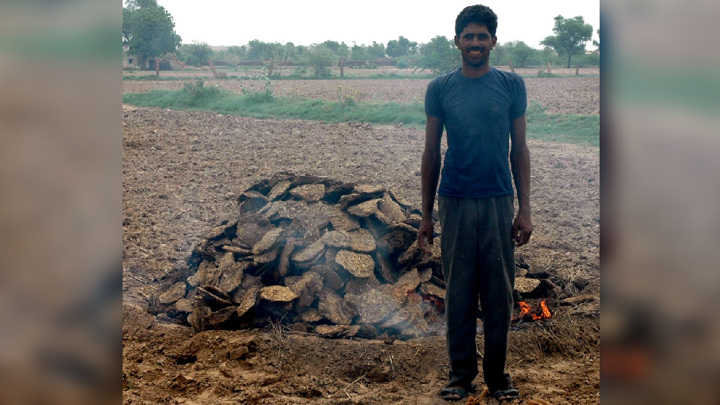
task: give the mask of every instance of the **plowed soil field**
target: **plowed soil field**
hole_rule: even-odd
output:
[[[181,112],[123,105],[123,399],[125,404],[442,404],[437,392],[444,386],[448,369],[444,336],[429,336],[410,340],[324,339],[311,334],[281,329],[195,332],[192,328],[168,322],[166,318],[148,313],[164,276],[185,264],[192,250],[206,232],[235,213],[237,196],[252,184],[284,171],[385,186],[420,208],[420,162],[424,141],[423,130],[363,124],[330,124],[297,120],[263,120],[201,112]],[[551,319],[519,324],[511,329],[508,368],[525,404],[528,399],[541,399],[553,404],[599,404],[599,149],[529,140],[532,159],[532,204],[535,230],[530,244],[517,250],[517,257],[534,272],[545,272],[574,299],[571,304],[554,307]],[[362,80],[350,81],[275,81],[275,92],[333,99],[338,85],[357,90],[366,99],[405,101],[422,98],[427,80]],[[599,78],[526,78],[529,95],[555,113],[598,113]],[[181,87],[182,81],[124,81],[124,92]],[[478,336],[478,346],[482,352],[482,338]],[[484,389],[481,374],[476,381]],[[485,397],[481,403],[497,403]],[[231,81],[219,81],[224,88]]]

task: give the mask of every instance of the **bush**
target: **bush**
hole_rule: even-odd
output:
[[[220,95],[221,91],[219,87],[215,86],[205,86],[204,80],[200,79],[195,82],[195,84],[191,83],[185,83],[183,89],[183,93],[188,97],[190,105],[196,105],[212,99]]]
[[[357,90],[352,90],[346,93],[343,89],[343,85],[338,85],[337,94],[338,99],[343,106],[348,107],[356,106],[360,98],[360,92]]]
[[[336,63],[338,59],[337,55],[325,45],[314,45],[307,49],[303,56],[304,64],[312,69],[316,78],[323,78],[332,76],[328,68]]]
[[[306,67],[302,66],[298,66],[294,68],[292,74],[289,76],[294,77],[303,77],[307,75],[307,71]]]
[[[199,67],[200,66],[208,65],[208,59],[213,56],[213,52],[210,46],[203,42],[203,43],[184,44],[180,46],[178,58],[183,61],[188,65]]]
[[[581,67],[600,66],[600,58],[599,53],[592,53],[590,54],[585,54],[577,56],[573,59],[574,64]]]
[[[418,57],[414,55],[404,55],[406,56],[402,56],[394,58],[395,64],[397,68],[403,69],[410,68],[418,65]]]
[[[249,87],[244,85],[241,86],[241,90],[244,96],[249,100],[255,103],[266,103],[272,101],[274,97],[274,90],[270,78],[265,69],[263,69],[263,76],[257,78],[258,82],[262,82],[262,91],[256,91],[253,84]]]
[[[542,69],[537,72],[537,77],[546,78],[556,78],[561,76],[558,76],[558,75],[546,72],[544,69]]]

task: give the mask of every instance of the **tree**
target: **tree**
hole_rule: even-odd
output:
[[[596,66],[600,66],[600,57],[599,52],[596,51],[591,53],[581,55],[575,58],[575,62],[576,66],[585,67]]]
[[[143,61],[151,57],[155,57],[156,76],[159,76],[159,59],[169,53],[175,52],[181,42],[181,37],[175,33],[173,18],[165,8],[157,4],[156,0],[129,0],[123,11],[123,36],[129,47],[129,52],[137,54]]]
[[[241,46],[229,46],[225,51],[224,59],[229,62],[235,63],[236,64],[240,61],[246,59],[247,48],[246,44]]]
[[[302,59],[305,52],[308,48],[307,46],[301,45],[297,45],[294,49],[295,61],[298,62]]]
[[[416,67],[425,70],[430,70],[436,75],[451,71],[459,67],[461,63],[460,54],[455,47],[454,42],[443,36],[435,36],[429,43],[421,45],[420,50],[420,56],[416,63]]]
[[[597,47],[598,51],[600,48],[600,44],[599,40],[600,34],[600,28],[598,28],[596,32],[598,36],[598,40],[593,40],[593,45]]]
[[[593,27],[589,24],[585,24],[584,20],[582,16],[577,16],[571,19],[566,19],[559,15],[555,19],[555,25],[553,29],[555,35],[546,37],[540,44],[552,47],[561,56],[567,57],[567,68],[571,67],[571,59],[573,55],[580,55],[584,53],[585,49],[585,43],[592,39]]]
[[[259,60],[263,61],[263,65],[267,68],[269,76],[277,75],[291,60],[296,52],[296,48],[294,44],[290,42],[284,45],[280,43],[270,43],[264,42],[254,39],[248,43],[247,59],[252,60]]]
[[[371,44],[368,48],[368,52],[371,57],[376,59],[385,57],[386,50],[384,44],[373,41],[372,46]]]
[[[548,63],[552,65],[557,65],[562,63],[560,57],[556,51],[552,48],[548,46],[543,48],[540,54],[541,61],[541,65],[544,66]]]
[[[508,66],[508,61],[510,57],[510,51],[505,44],[498,42],[492,51],[490,55],[489,63],[493,66]]]
[[[331,40],[327,40],[320,44],[320,45],[324,46],[331,50],[332,52],[340,58],[345,58],[345,59],[349,56],[350,52],[350,47],[346,44],[344,42],[340,43]]]
[[[316,44],[307,48],[303,54],[303,57],[305,64],[313,69],[316,78],[329,76],[329,72],[328,67],[337,63],[338,55],[331,50],[326,44]]]
[[[180,52],[179,59],[183,60],[186,64],[197,67],[208,64],[208,60],[213,56],[213,50],[207,43],[203,42],[197,43],[198,42],[190,44],[182,44],[179,50]]]
[[[370,59],[368,54],[367,47],[360,45],[354,44],[351,48],[351,60],[356,61],[366,61]]]
[[[296,60],[298,55],[298,49],[293,42],[288,42],[284,45],[286,57],[290,60]]]
[[[527,67],[531,65],[536,65],[540,63],[540,58],[539,51],[532,48],[522,41],[516,41],[508,43],[509,53],[509,58],[513,63],[514,66],[519,67]]]
[[[412,42],[403,36],[399,36],[398,40],[392,40],[387,43],[386,51],[388,56],[396,58],[397,57],[407,56],[408,54],[413,53],[417,50],[417,42]]]
[[[335,62],[339,59],[340,63],[340,77],[344,76],[343,61],[348,59],[350,55],[350,47],[346,44],[344,42],[340,43],[331,40],[327,40],[320,44],[320,45],[327,48],[336,55]],[[327,74],[327,72],[323,72],[323,76]]]
[[[279,44],[268,43],[255,39],[248,42],[248,49],[246,54],[248,60],[263,60],[270,59],[272,55],[274,46]]]

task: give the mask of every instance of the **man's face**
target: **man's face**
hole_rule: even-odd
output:
[[[496,44],[497,38],[492,36],[485,25],[471,23],[465,27],[459,36],[455,36],[454,40],[455,44],[460,51],[465,64],[474,67],[479,67],[488,63],[490,51]]]

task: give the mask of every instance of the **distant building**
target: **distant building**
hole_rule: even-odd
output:
[[[129,48],[126,44],[123,47],[123,60],[122,69],[137,69],[141,68],[141,66],[138,55],[129,53]]]
[[[138,69],[140,68],[140,64],[138,62],[138,56],[134,54],[123,54],[123,69]]]

